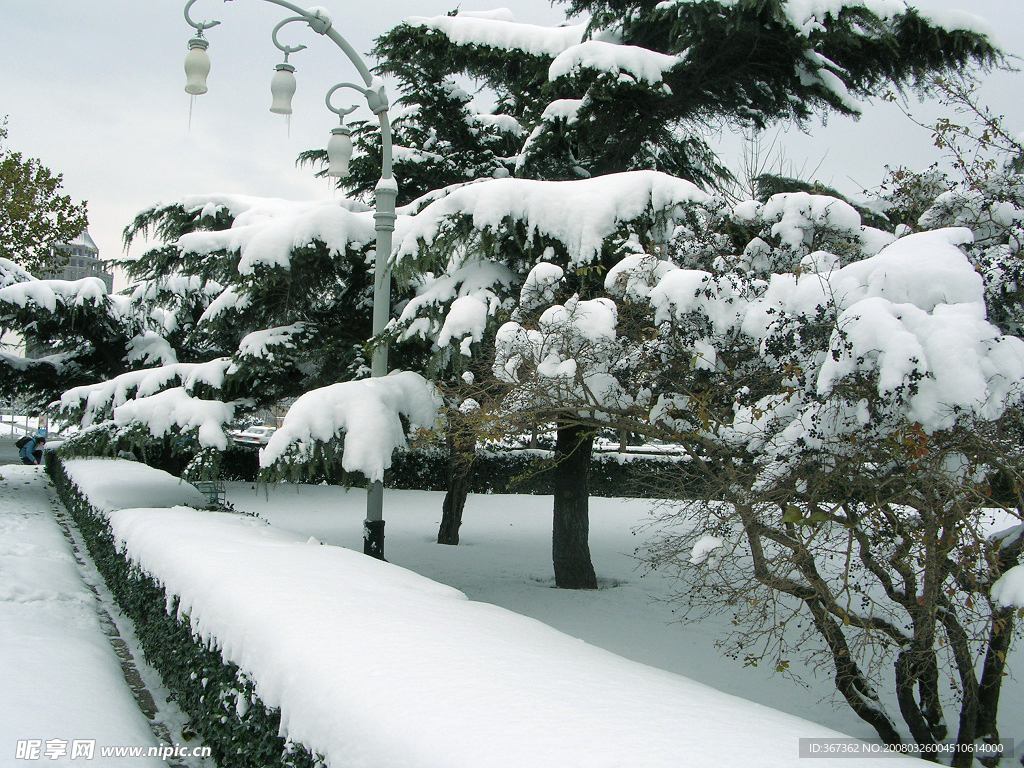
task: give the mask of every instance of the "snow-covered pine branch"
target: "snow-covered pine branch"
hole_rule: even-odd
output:
[[[406,371],[393,373],[385,377],[338,383],[305,393],[290,407],[282,425],[274,434],[266,447],[260,451],[260,465],[268,469],[276,463],[300,463],[312,461],[323,444],[342,442],[341,465],[346,472],[361,472],[369,481],[383,481],[384,472],[391,466],[394,451],[405,446],[407,431],[436,428],[440,399],[433,385],[418,374]]]
[[[188,395],[198,388],[205,388],[209,391],[219,390],[223,385],[226,374],[231,365],[231,359],[221,358],[205,363],[179,363],[127,372],[98,383],[74,388],[65,392],[59,403],[61,414],[85,427],[108,421],[115,421],[123,426],[126,418],[117,416],[118,409],[130,402],[145,399],[171,389],[180,390]],[[180,419],[170,418],[167,423],[190,422],[187,417]],[[144,410],[134,406],[127,412],[140,413]],[[158,430],[161,435],[166,430]]]

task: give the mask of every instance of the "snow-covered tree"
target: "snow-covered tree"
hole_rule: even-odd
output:
[[[253,369],[244,375],[261,381],[261,399],[268,401],[354,376],[363,364],[364,346],[369,335],[372,265],[367,253],[374,239],[371,215],[367,207],[344,199],[300,204],[226,194],[187,197],[179,203],[144,214],[135,224],[138,231],[148,227],[152,216],[168,227],[160,231],[171,247],[154,249],[132,267],[131,276],[140,280],[141,291],[154,297],[147,303],[168,329],[194,338],[181,341],[204,358],[221,354],[236,355],[236,365]]]
[[[34,274],[55,270],[64,259],[55,246],[72,240],[84,231],[88,222],[85,202],[74,204],[68,196],[60,194],[63,177],[54,174],[37,159],[26,158],[5,146],[8,132],[6,118],[0,124],[0,335],[15,332],[33,353],[29,356],[6,351],[0,352],[0,395],[19,398],[32,408],[41,409],[68,387],[123,368],[126,343],[133,335],[118,302],[106,297],[103,282],[96,279],[70,282],[38,280]]]
[[[971,745],[976,738],[997,739],[998,692],[1014,617],[990,600],[991,585],[1020,558],[1020,532],[988,539],[984,508],[1002,502],[1020,520],[1019,491],[993,499],[992,480],[1003,476],[1015,490],[1020,477],[1019,426],[1024,345],[986,320],[983,281],[961,249],[973,236],[960,227],[895,239],[859,226],[855,212],[834,199],[795,194],[737,206],[724,218],[759,233],[746,249],[709,258],[707,239],[681,231],[676,248],[691,246],[707,269],[681,269],[647,255],[627,262],[612,277],[622,302],[648,306],[657,335],[653,347],[662,364],[653,386],[649,431],[687,447],[691,460],[709,478],[703,497],[664,517],[665,535],[650,557],[655,566],[675,569],[687,585],[678,599],[697,615],[727,610],[734,618],[731,651],[751,664],[767,661],[783,672],[800,647],[822,653],[834,667],[837,691],[888,742],[904,738],[879,694],[887,688],[895,696],[909,736],[924,746],[946,738],[942,691],[947,680],[960,690],[957,742]],[[987,657],[980,674],[973,664],[979,653]],[[692,499],[693,488],[679,488],[676,495]],[[894,663],[888,686],[883,662]]]
[[[140,214],[125,236],[149,233],[166,242],[127,266],[135,283],[131,291],[132,307],[147,328],[149,349],[162,351],[152,356],[146,371],[64,393],[63,411],[88,426],[104,424],[103,439],[113,450],[128,442],[170,439],[174,447],[197,459],[192,471],[213,472],[216,452],[227,446],[226,425],[244,414],[316,388],[355,378],[364,367],[365,347],[370,331],[372,261],[366,252],[374,241],[372,214],[361,204],[337,200],[300,204],[230,195],[193,196]]]
[[[38,159],[26,158],[20,153],[12,151],[4,145],[8,135],[6,117],[0,124],[0,258],[6,259],[33,273],[45,272],[61,265],[64,259],[56,249],[57,245],[70,242],[87,229],[88,219],[85,201],[74,204],[69,196],[60,194],[63,176],[55,174]]]
[[[678,2],[579,0],[567,4],[579,23],[549,28],[515,22],[508,12],[411,18],[377,41],[382,72],[395,76],[422,135],[458,152],[492,151],[494,168],[530,178],[565,179],[638,169],[656,169],[698,182],[714,185],[724,170],[703,139],[707,127],[726,121],[759,128],[778,121],[803,121],[823,112],[859,113],[857,99],[875,95],[883,86],[925,88],[929,73],[963,70],[968,64],[994,65],[1000,56],[974,21],[946,23],[902,2],[880,4],[850,0],[823,7],[797,2],[682,0]],[[467,78],[487,93],[486,110],[459,103],[468,98],[456,77]],[[519,136],[518,151],[501,157],[514,137]]]
[[[17,398],[33,409],[42,410],[68,388],[119,373],[132,367],[138,344],[142,341],[141,330],[135,321],[129,302],[122,297],[108,295],[103,281],[95,277],[74,281],[37,279],[12,261],[0,257],[0,335],[8,332],[17,333],[21,339],[20,350],[0,351],[0,392],[4,397]]]
[[[379,72],[398,78],[403,111],[395,136],[412,179],[436,174],[448,184],[479,176],[572,180],[637,169],[656,169],[712,187],[728,174],[702,138],[707,124],[724,121],[756,126],[833,110],[857,112],[856,97],[870,94],[881,82],[917,88],[922,73],[996,62],[1000,56],[983,35],[968,26],[934,24],[900,2],[883,8],[858,2],[843,3],[826,12],[795,3],[572,3],[571,12],[591,15],[577,24],[550,28],[516,22],[508,12],[411,18],[378,41]],[[449,255],[491,250],[490,260],[504,263],[519,282],[539,261],[537,257],[523,259],[517,242],[487,240],[467,221],[461,231],[450,229],[429,267],[435,275],[438,263]],[[570,270],[566,285],[586,299],[596,298],[604,288],[599,273],[612,267],[610,252],[583,270]],[[577,500],[587,495],[582,475],[568,461],[556,461],[555,473],[573,473]],[[451,292],[438,308],[461,317],[469,305],[463,296]],[[352,189],[367,191],[372,183],[371,162],[352,183]],[[475,101],[467,91],[468,81],[484,96]],[[368,158],[374,155],[372,135],[365,137]]]
[[[586,472],[595,425],[603,422],[607,393],[592,393],[593,379],[609,351],[587,337],[589,324],[600,318],[607,343],[615,341],[614,322],[604,309],[602,274],[626,244],[662,237],[690,205],[713,200],[692,183],[648,170],[568,182],[504,178],[460,186],[420,210],[403,226],[395,257],[397,274],[412,274],[420,286],[395,323],[392,332],[399,342],[422,339],[435,345],[435,359],[454,369],[469,368],[475,382],[486,376],[500,383],[493,395],[507,414],[522,413],[518,427],[538,420],[556,423],[554,538],[556,585],[571,588],[595,588],[597,579],[589,556]],[[521,352],[522,371],[510,363],[507,346],[521,335],[532,339],[544,337],[535,344],[537,355],[553,354],[551,367],[531,362]],[[506,321],[515,323],[523,334],[513,333]]]
[[[940,79],[935,82],[941,101],[949,114],[931,126],[934,142],[953,169],[943,174],[936,165],[920,173],[903,168],[892,171],[882,189],[881,206],[888,215],[912,232],[956,225],[970,228],[974,236],[966,251],[979,272],[985,277],[986,301],[990,318],[1004,330],[1019,335],[1024,327],[1024,297],[1021,293],[1024,276],[1024,260],[1021,256],[1021,245],[1024,240],[1024,144],[1005,124],[1004,120],[979,103],[971,85],[959,79]]]

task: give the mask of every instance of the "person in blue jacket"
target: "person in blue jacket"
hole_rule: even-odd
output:
[[[42,446],[47,442],[45,436],[33,436],[21,447],[19,455],[24,465],[40,465],[42,461],[43,450]]]

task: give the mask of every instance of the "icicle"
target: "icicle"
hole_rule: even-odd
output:
[[[286,138],[290,139],[290,131],[291,117],[291,113],[286,116]]]
[[[196,100],[196,95],[190,95],[189,111],[188,120],[188,132],[190,132],[191,128],[192,117],[194,105]]]

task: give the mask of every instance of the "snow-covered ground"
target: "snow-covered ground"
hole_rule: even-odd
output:
[[[99,600],[85,580],[92,577],[75,558],[73,546],[55,517],[57,506],[50,483],[39,467],[0,466],[0,671],[0,766],[26,766],[41,762],[50,765],[84,765],[91,758],[94,765],[110,764],[102,751],[108,748],[151,748],[159,744],[126,683],[119,660],[101,623]],[[135,766],[169,765],[163,758],[141,754],[113,762]]]
[[[648,534],[633,531],[647,516],[648,502],[592,499],[591,545],[603,588],[589,593],[553,590],[550,572],[550,497],[472,496],[458,548],[434,544],[441,500],[439,493],[387,491],[387,557],[394,564],[455,587],[468,597],[403,570],[308,540],[361,550],[365,493],[322,486],[283,486],[271,490],[230,482],[227,497],[238,510],[257,513],[271,528],[244,516],[180,509],[115,513],[115,528],[144,565],[192,595],[192,615],[208,633],[225,638],[227,652],[286,674],[267,682],[266,697],[287,693],[293,669],[321,669],[314,661],[331,643],[350,643],[349,652],[313,686],[304,688],[286,726],[329,741],[336,729],[315,705],[323,696],[351,708],[364,718],[357,745],[386,744],[384,762],[367,753],[344,764],[375,765],[439,765],[542,765],[522,756],[542,753],[551,765],[677,765],[688,755],[700,765],[788,765],[797,763],[799,738],[836,736],[828,728],[866,738],[873,735],[841,707],[832,707],[829,676],[809,677],[809,689],[723,658],[714,646],[721,624],[674,625],[671,607],[660,601],[674,585],[659,574],[643,576],[632,554]],[[149,744],[153,737],[135,707],[95,617],[94,598],[76,568],[70,545],[52,516],[53,500],[37,468],[3,467],[0,487],[1,661],[5,672],[0,718],[0,765],[25,766],[8,747],[23,739],[107,739],[107,744]],[[161,502],[128,467],[123,472],[91,471],[97,500],[110,507]],[[1006,686],[1001,720],[1006,737],[1024,738],[1021,686]],[[273,654],[279,645],[298,664],[285,670]],[[287,631],[311,619],[295,648]],[[352,676],[348,686],[328,685],[340,669]],[[323,578],[290,581],[310,566]],[[495,603],[550,627],[480,603]],[[286,621],[281,619],[275,598],[288,604]],[[260,632],[273,636],[261,646]]]
[[[468,598],[462,592],[402,568],[245,515],[186,508],[136,508],[145,498],[166,499],[177,479],[131,462],[76,459],[64,464],[69,477],[109,519],[112,534],[133,561],[180,600],[179,608],[202,638],[217,645],[226,660],[238,665],[265,704],[280,709],[282,734],[320,754],[334,768],[472,768],[483,765],[508,768],[560,768],[567,766],[675,768],[685,754],[697,765],[788,767],[798,755],[802,738],[830,741],[843,735],[820,725],[721,692],[690,679],[629,660],[515,612]],[[409,495],[409,502],[416,506],[430,497]]]
[[[680,624],[666,598],[680,586],[663,573],[645,573],[635,554],[653,533],[642,529],[652,509],[651,501],[591,498],[590,548],[602,588],[596,591],[570,591],[554,589],[550,558],[551,498],[546,496],[470,495],[458,547],[435,544],[443,493],[388,490],[385,495],[386,538],[385,551],[388,560],[463,591],[470,599],[492,603],[536,619],[598,647],[862,739],[877,737],[835,694],[830,670],[807,670],[795,658],[790,669],[800,675],[804,686],[762,667],[751,667],[725,657],[715,644],[726,632],[729,617]],[[257,514],[277,526],[328,543],[359,550],[362,546],[361,522],[365,514],[365,492],[325,486],[280,486],[268,489],[248,483],[227,483],[228,499],[237,509]],[[1018,643],[1011,657],[1013,675],[1003,689],[1000,720],[1003,736],[1024,746],[1024,686],[1019,685],[1024,656]],[[895,701],[887,701],[891,712],[899,713]]]

